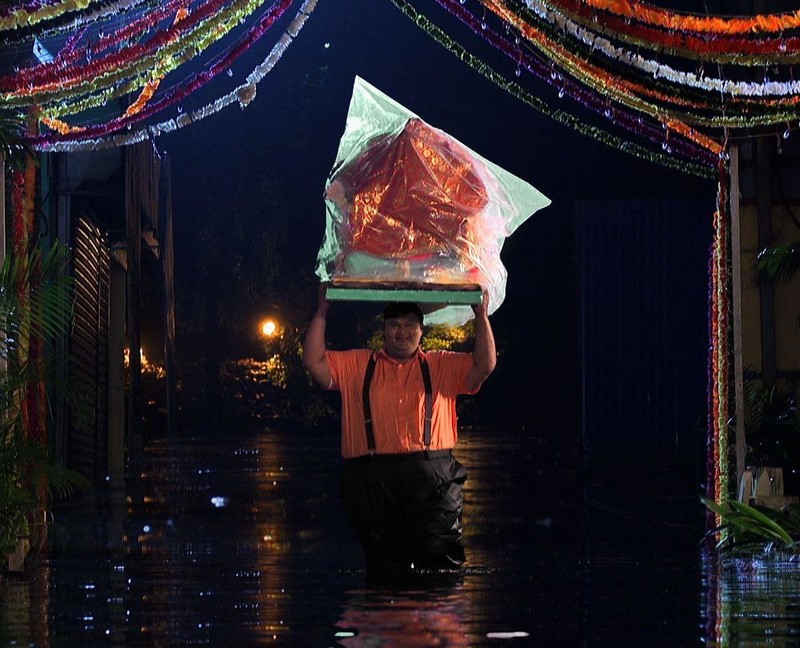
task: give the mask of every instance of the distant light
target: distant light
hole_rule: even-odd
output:
[[[151,531],[151,527],[148,525],[144,525],[143,527],[143,531],[144,533],[148,533]]]
[[[331,47],[331,43],[330,42],[326,42],[324,45],[325,50],[326,49],[329,49]]]
[[[261,325],[261,334],[268,338],[272,337],[276,335],[278,330],[278,326],[276,322],[272,319],[268,319],[263,321]]]

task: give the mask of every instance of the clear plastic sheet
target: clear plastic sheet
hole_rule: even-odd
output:
[[[489,291],[490,314],[504,301],[507,272],[499,257],[505,239],[536,211],[551,201],[526,182],[492,164],[444,132],[429,125],[357,76],[345,126],[334,166],[326,183],[326,232],[318,255],[317,274],[321,280],[342,284],[460,287],[480,285]],[[426,314],[426,323],[461,325],[473,316],[470,306],[450,305]]]

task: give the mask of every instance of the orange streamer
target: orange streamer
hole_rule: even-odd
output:
[[[762,14],[750,17],[725,18],[714,16],[696,16],[681,14],[633,0],[583,0],[587,5],[629,19],[659,27],[674,30],[715,34],[722,35],[760,33],[778,33],[800,27],[800,10],[782,14]],[[552,3],[558,5],[557,0]]]

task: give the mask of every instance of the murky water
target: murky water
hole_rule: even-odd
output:
[[[12,579],[3,590],[0,641],[1,645],[70,646],[244,646],[266,644],[306,646],[467,646],[490,645],[591,646],[793,645],[800,635],[800,571],[795,563],[719,563],[701,552],[702,513],[694,495],[681,494],[667,475],[647,474],[627,466],[588,467],[561,432],[538,436],[500,431],[464,430],[458,455],[469,471],[465,526],[469,568],[457,580],[432,576],[412,582],[375,586],[366,584],[359,548],[342,518],[338,498],[338,439],[331,433],[262,426],[236,433],[221,431],[217,438],[152,443],[124,494],[99,493],[57,511],[49,551],[25,578]]]

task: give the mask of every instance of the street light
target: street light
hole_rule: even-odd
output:
[[[278,334],[278,325],[273,319],[267,319],[261,322],[260,330],[262,335],[267,338],[271,338]]]

